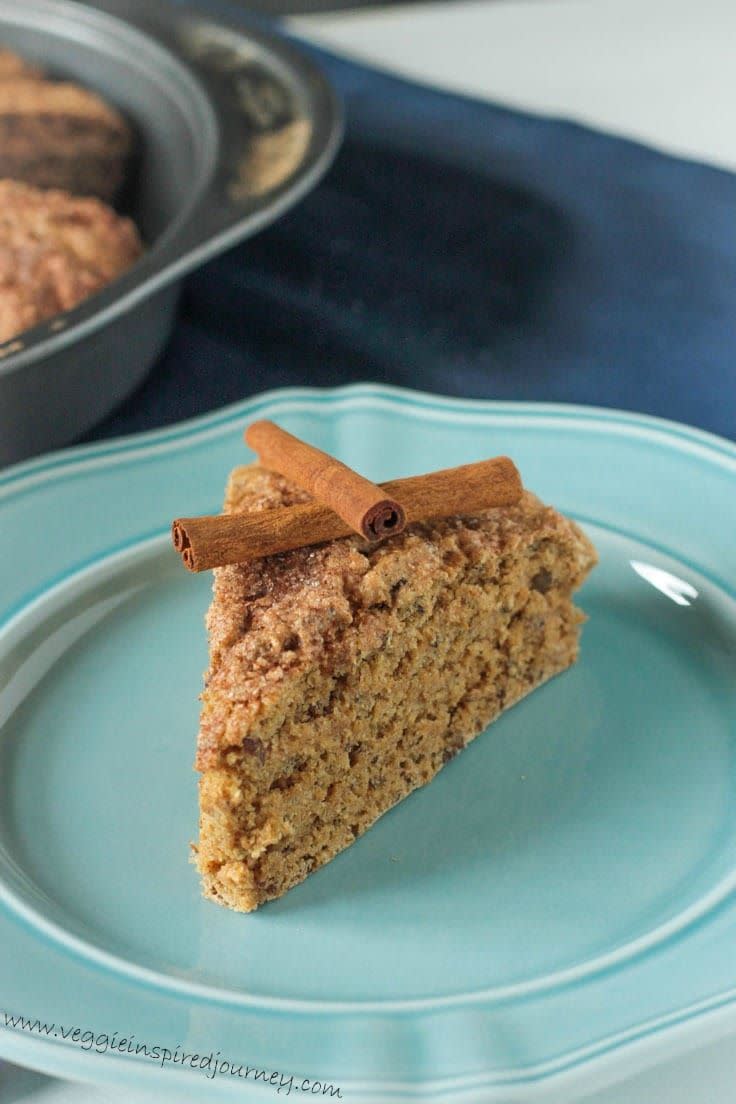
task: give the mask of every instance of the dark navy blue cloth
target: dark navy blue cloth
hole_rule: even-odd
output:
[[[736,438],[736,175],[674,157],[561,120],[547,120],[415,85],[318,52],[318,57],[344,99],[347,121],[345,144],[328,176],[298,207],[269,229],[202,268],[188,280],[174,336],[144,386],[86,439],[122,434],[177,421],[272,387],[297,385],[330,386],[353,381],[377,381],[464,397],[560,401],[611,406],[665,416]]]

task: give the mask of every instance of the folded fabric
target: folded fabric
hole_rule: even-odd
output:
[[[429,89],[313,50],[344,99],[347,119],[346,139],[334,166],[320,186],[277,224],[198,271],[188,280],[173,338],[143,388],[85,439],[122,434],[177,421],[266,389],[297,385],[329,386],[354,381],[377,381],[464,397],[559,401],[613,406],[665,416],[736,437],[736,175],[675,157],[562,120],[545,119]]]

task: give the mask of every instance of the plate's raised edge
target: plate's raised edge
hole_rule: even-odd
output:
[[[387,403],[390,410],[409,406],[443,414],[451,421],[500,418],[506,423],[515,417],[524,422],[597,427],[677,445],[736,471],[736,445],[722,438],[669,420],[612,409],[561,404],[519,403],[482,400],[467,401],[379,385],[359,384],[329,390],[289,389],[266,392],[217,412],[165,429],[61,452],[16,466],[0,476],[0,511],[4,490],[8,495],[75,474],[87,466],[95,469],[120,460],[133,461],[159,451],[168,452],[187,447],[187,443],[226,434],[235,422],[268,406],[272,412],[287,410],[293,403],[314,412],[356,402],[375,408]],[[502,1089],[504,1101],[560,1100],[584,1074],[588,1085],[593,1071],[604,1069],[607,1061],[616,1063],[617,1076],[602,1075],[607,1084],[665,1057],[668,1040],[678,1036],[690,1048],[708,1040],[714,1023],[728,1019],[727,1031],[735,1030],[736,989],[731,989],[669,1014],[649,1020],[538,1065],[450,1079],[383,1084],[377,1081],[342,1082],[346,1091],[368,1100],[434,1098],[467,1102],[496,1099],[496,1089]],[[85,1055],[63,1049],[63,1059],[53,1044],[13,1034],[15,1046],[5,1047],[11,1032],[0,1031],[0,1046],[8,1057],[23,1061],[29,1059],[41,1068],[89,1079],[99,1078],[100,1068]],[[157,1074],[120,1059],[120,1073],[133,1084]],[[629,1056],[629,1070],[623,1070],[621,1051]],[[52,1050],[56,1053],[51,1061],[37,1057]]]
[[[719,462],[728,469],[736,472],[736,442],[688,425],[656,416],[591,405],[478,399],[468,400],[382,384],[356,383],[333,388],[284,388],[265,391],[212,412],[165,427],[87,445],[64,449],[8,467],[0,473],[0,506],[5,498],[40,483],[77,474],[85,468],[93,468],[150,458],[154,454],[184,450],[194,443],[223,436],[236,424],[260,414],[267,407],[275,413],[287,413],[296,407],[329,414],[331,410],[362,403],[374,408],[402,409],[408,406],[415,412],[427,412],[453,422],[501,419],[505,425],[513,424],[514,419],[548,425],[574,425],[595,430],[597,425],[609,432],[668,443],[675,439],[682,450]]]
[[[378,1104],[389,1104],[393,1100],[436,1100],[445,1104],[542,1104],[566,1104],[584,1087],[586,1093],[624,1081],[648,1068],[736,1033],[736,989],[666,1014],[550,1060],[525,1067],[449,1078],[405,1081],[355,1080],[338,1079],[347,1099],[358,1098]],[[55,1075],[99,1083],[103,1065],[99,1055],[47,1039],[35,1038],[16,1030],[0,1028],[0,1052],[7,1058]],[[116,1081],[136,1087],[150,1083],[161,1089],[159,1071],[138,1061],[106,1053],[103,1060],[109,1082],[109,1066],[114,1067]],[[166,1079],[172,1088],[200,1099],[202,1079],[195,1074],[169,1068]],[[273,1095],[252,1085],[234,1087],[243,1098],[273,1101]]]

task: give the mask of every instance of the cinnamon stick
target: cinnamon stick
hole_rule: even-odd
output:
[[[172,525],[172,540],[185,565],[190,571],[199,572],[227,564],[247,561],[351,535],[353,529],[330,508],[319,502],[256,512],[177,519]],[[508,457],[499,457],[477,463],[439,471],[426,475],[401,479],[381,484],[382,493],[402,501],[408,523],[457,515],[471,515],[493,507],[514,505],[522,495],[522,482],[514,464]]]
[[[401,532],[406,524],[405,512],[401,504],[383,490],[332,456],[304,442],[270,421],[262,420],[250,425],[245,432],[246,443],[256,452],[262,465],[288,478],[318,501],[331,509],[355,532],[372,541]]]

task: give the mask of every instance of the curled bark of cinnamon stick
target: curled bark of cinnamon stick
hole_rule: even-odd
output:
[[[330,508],[318,502],[257,512],[176,519],[172,527],[172,540],[185,566],[194,573],[227,564],[247,561],[352,535],[353,529]],[[403,502],[408,523],[456,515],[471,515],[493,507],[514,505],[520,499],[523,489],[518,470],[508,457],[500,457],[477,463],[439,471],[426,475],[396,480],[381,485],[382,492]]]
[[[406,524],[405,512],[399,501],[386,495],[385,490],[369,481],[332,456],[302,441],[270,421],[262,420],[250,425],[245,432],[246,443],[255,451],[264,466],[288,478],[343,519],[355,532],[372,541],[401,532]]]

